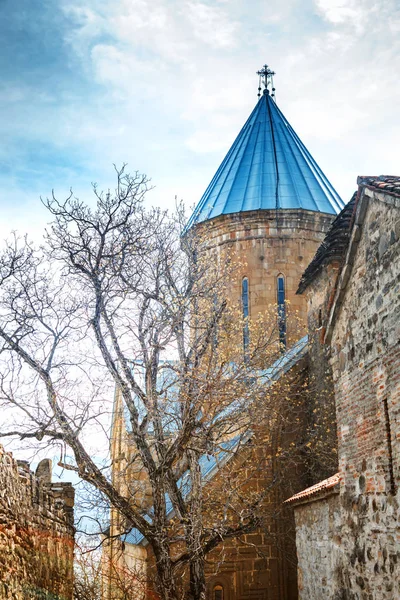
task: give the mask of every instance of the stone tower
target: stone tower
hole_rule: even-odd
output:
[[[290,335],[290,324],[287,332],[285,302],[289,302],[287,311],[296,311],[302,322],[306,324],[306,304],[304,298],[296,294],[300,278],[322,241],[333,218],[343,208],[343,203],[335,190],[275,103],[271,81],[272,73],[266,65],[260,73],[263,77],[265,89],[254,109],[224,159],[190,218],[187,227],[206,227],[210,244],[220,252],[231,248],[241,265],[231,298],[241,300],[245,316],[253,317],[273,304],[278,304],[280,341],[286,345],[286,337]]]

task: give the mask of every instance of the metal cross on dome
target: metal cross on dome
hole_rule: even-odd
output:
[[[271,97],[275,98],[275,88],[273,82],[273,77],[276,73],[270,69],[266,63],[261,70],[257,71],[259,78],[258,97],[262,96],[261,95],[262,85],[264,85],[264,89],[263,94],[271,94]]]

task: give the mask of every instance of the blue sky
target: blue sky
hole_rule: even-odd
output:
[[[400,6],[397,0],[211,0],[79,0],[0,0],[1,34],[0,204],[2,212],[1,235],[14,228],[36,234],[47,220],[38,198],[50,194],[52,187],[61,199],[72,186],[77,196],[90,199],[90,182],[95,181],[102,187],[114,186],[113,163],[127,162],[130,169],[147,173],[155,186],[148,200],[153,204],[172,207],[175,195],[191,205],[198,200],[257,100],[257,71],[266,61],[276,72],[277,103],[345,201],[350,198],[358,174],[399,174]]]

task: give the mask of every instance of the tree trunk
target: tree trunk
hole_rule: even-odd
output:
[[[189,592],[191,600],[205,600],[205,592],[206,588],[204,567],[205,567],[202,539],[203,522],[202,507],[202,478],[199,463],[199,453],[190,449],[187,453],[192,485],[190,504],[191,519],[186,529],[187,546],[190,554],[190,587]]]
[[[204,563],[204,558],[202,555],[196,557],[190,564],[190,600],[205,600],[206,584],[205,580]]]
[[[175,583],[171,559],[169,555],[169,550],[161,546],[154,547],[155,545],[152,546],[155,554],[157,574],[156,577],[156,588],[161,600],[178,600],[178,596]]]

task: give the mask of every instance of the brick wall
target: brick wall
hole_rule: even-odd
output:
[[[0,446],[0,600],[71,600],[73,592],[73,560],[74,538],[73,517],[74,491],[70,483],[51,483],[50,461],[45,460],[40,463],[35,475],[30,471],[28,463],[16,460]]]
[[[212,600],[212,592],[215,585],[221,585],[224,590],[224,600],[297,600],[295,531],[293,509],[283,504],[283,500],[304,487],[306,479],[306,468],[302,457],[294,447],[301,441],[305,433],[305,409],[308,399],[306,391],[308,370],[308,361],[305,357],[277,383],[276,389],[266,400],[271,406],[279,407],[269,425],[264,423],[254,427],[254,437],[249,440],[248,448],[243,448],[235,461],[229,463],[208,483],[204,500],[205,524],[212,525],[212,511],[207,512],[207,505],[219,507],[218,513],[223,514],[223,506],[227,496],[232,490],[229,480],[235,474],[234,485],[238,485],[239,494],[250,501],[252,490],[265,494],[260,511],[263,523],[256,531],[223,542],[206,557],[207,599]],[[209,514],[211,522],[206,522]]]

